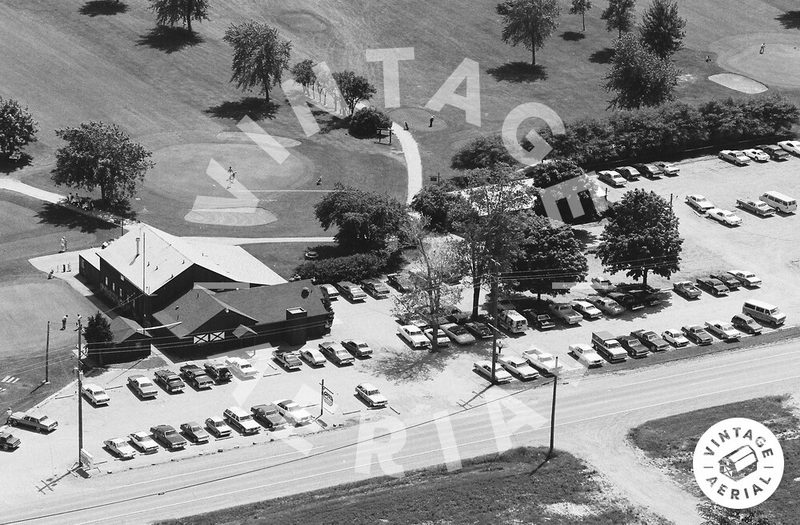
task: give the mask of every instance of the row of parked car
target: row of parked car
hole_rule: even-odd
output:
[[[505,353],[498,357],[494,373],[494,382],[498,384],[508,383],[516,378],[522,381],[532,380],[542,376],[547,377],[560,375],[564,371],[564,366],[558,363],[556,357],[552,354],[533,347],[520,355],[513,353]],[[488,360],[480,360],[473,363],[473,370],[492,382],[492,363]]]
[[[695,283],[688,281],[678,281],[673,283],[673,291],[678,294],[689,300],[699,299],[702,294],[701,290],[714,296],[726,296],[730,292],[738,290],[742,287],[753,289],[761,286],[762,280],[756,274],[749,270],[734,270],[736,269],[725,272],[717,272],[709,274],[707,277],[701,277],[696,279]]]
[[[779,212],[785,214],[792,214],[796,212],[797,206],[796,199],[776,191],[766,191],[757,200],[747,198],[737,199],[736,203],[737,207],[761,218],[770,217]],[[719,208],[703,195],[697,194],[689,194],[685,200],[687,204],[700,214],[730,227],[740,226],[744,222],[742,218],[731,211]]]
[[[638,181],[642,176],[652,180],[657,180],[665,176],[673,177],[679,174],[680,168],[672,164],[665,162],[656,162],[647,164],[641,163],[616,168],[612,170],[604,170],[598,171],[598,179],[608,184],[613,187],[622,187],[626,186],[628,181]]]
[[[767,162],[771,159],[777,161],[787,161],[791,154],[800,156],[800,141],[792,140],[777,142],[777,145],[760,145],[753,148],[742,150],[723,150],[718,153],[719,158],[738,166],[745,166],[753,162]]]

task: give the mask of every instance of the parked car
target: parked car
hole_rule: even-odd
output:
[[[634,167],[630,166],[624,166],[616,169],[616,171],[626,179],[630,181],[639,181],[640,173]]]
[[[205,422],[206,427],[209,433],[219,439],[231,437],[233,432],[230,426],[219,416],[213,416],[206,419]]]
[[[615,285],[608,279],[592,278],[590,286],[600,294],[606,293],[615,290]]]
[[[777,212],[781,212],[783,214],[794,214],[797,209],[797,202],[794,198],[773,190],[766,192],[759,196],[759,200],[763,201]]]
[[[558,364],[555,356],[547,352],[541,350],[535,347],[533,347],[528,350],[524,351],[522,355],[528,362],[528,363],[542,374],[545,375],[555,376],[559,375],[564,368],[562,364]]]
[[[788,140],[784,141],[778,142],[778,145],[786,151],[795,155],[800,155],[800,141],[794,140]]]
[[[626,352],[623,350],[618,340],[611,334],[605,331],[592,332],[592,346],[596,352],[605,358],[611,363],[623,362],[627,360]]]
[[[603,170],[598,172],[598,180],[606,183],[613,187],[622,187],[626,186],[627,182],[625,178],[618,172],[614,170]]]
[[[287,370],[298,370],[302,368],[302,362],[298,353],[294,351],[277,351],[273,351],[273,357],[275,361]]]
[[[723,296],[728,295],[729,291],[727,287],[721,281],[708,277],[710,278],[698,278],[696,281],[698,287],[714,296]]]
[[[752,160],[741,151],[737,150],[721,150],[718,156],[722,159],[729,162],[735,165],[739,166],[743,166],[748,165]]]
[[[737,199],[736,203],[739,208],[760,217],[769,217],[775,215],[775,210],[764,202],[760,200],[748,199]]]
[[[762,280],[758,277],[751,271],[747,270],[729,270],[727,273],[731,276],[737,280],[744,286],[750,288],[756,288],[761,286]]]
[[[369,357],[373,355],[373,351],[371,347],[365,342],[360,340],[351,339],[341,340],[341,345],[349,352],[354,356],[360,358],[364,358]]]
[[[740,226],[742,223],[742,219],[730,211],[718,208],[712,208],[706,212],[708,217],[729,227]]]
[[[603,366],[603,360],[591,346],[581,343],[569,345],[569,350],[579,361],[589,368],[599,367]]]
[[[315,348],[310,348],[301,350],[300,355],[309,365],[316,367],[324,366],[327,361],[320,351]]]
[[[143,399],[154,398],[158,395],[158,391],[154,384],[145,375],[136,374],[129,377],[127,381],[128,386],[130,387],[137,396]]]
[[[400,292],[405,293],[412,291],[415,287],[409,278],[403,275],[395,273],[387,274],[387,280],[388,284],[392,286]]]
[[[571,302],[571,306],[575,311],[583,315],[584,318],[589,319],[597,319],[601,317],[603,312],[589,302],[584,300],[576,300]]]
[[[360,398],[371,408],[382,408],[388,406],[388,400],[379,390],[379,389],[370,383],[360,383],[355,388],[355,395]]]
[[[731,323],[717,320],[713,320],[705,323],[706,331],[720,339],[727,342],[738,341],[742,334],[737,330],[734,327]]]
[[[641,175],[649,179],[653,180],[657,180],[662,178],[662,171],[657,165],[653,164],[642,164],[640,163],[633,166]]]
[[[421,329],[413,325],[403,325],[398,328],[398,335],[404,340],[413,348],[429,348],[432,344],[424,334]]]
[[[131,442],[141,453],[149,454],[158,452],[159,448],[157,443],[153,439],[150,433],[142,431],[138,432],[132,433],[129,436]]]
[[[754,148],[747,149],[743,150],[742,149],[742,153],[749,158],[754,161],[761,162],[767,162],[770,158],[770,156],[762,150]]]
[[[492,365],[490,360],[483,360],[482,361],[478,361],[473,364],[473,369],[482,376],[491,381],[492,379]],[[509,372],[504,369],[498,362],[495,367],[494,383],[499,384],[511,382],[512,378]]]
[[[104,441],[104,447],[110,452],[121,459],[132,459],[136,454],[136,450],[134,449],[126,438],[113,438]]]
[[[337,289],[339,290],[341,295],[353,302],[360,302],[365,300],[368,297],[361,287],[349,281],[342,281],[336,284]]]
[[[162,369],[155,372],[154,379],[156,384],[160,384],[168,393],[179,393],[184,391],[185,384],[178,374],[168,369]]]
[[[789,154],[788,152],[779,146],[775,145],[760,145],[756,147],[765,153],[773,160],[779,161],[783,161],[788,160]]]
[[[321,353],[338,366],[351,365],[353,364],[355,360],[345,349],[342,345],[333,341],[324,341],[318,345]]]
[[[493,337],[492,329],[484,323],[475,321],[477,322],[471,322],[465,323],[464,327],[473,335],[478,339],[489,339]]]
[[[632,294],[619,292],[610,292],[607,297],[615,301],[623,307],[629,310],[634,311],[645,307],[645,303],[640,296],[638,297]]]
[[[334,285],[330,284],[323,284],[319,286],[322,295],[330,301],[338,300],[339,292]]]
[[[308,412],[292,399],[276,400],[274,403],[280,415],[281,415],[290,423],[296,426],[304,425],[312,422],[313,418],[309,412]]]
[[[441,328],[437,329],[436,338],[437,345],[440,347],[449,346],[450,340],[444,331]],[[433,328],[429,328],[423,331],[425,335],[432,343],[434,339]]]
[[[555,324],[549,314],[533,309],[525,309],[519,312],[526,318],[529,325],[543,331],[551,329],[555,327]]]
[[[635,358],[642,358],[647,356],[651,351],[635,337],[627,335],[621,335],[616,338],[620,344],[627,352],[630,357]]]
[[[704,196],[699,194],[691,194],[686,196],[686,203],[697,211],[702,214],[707,212],[709,210],[715,208],[714,204]]]
[[[7,451],[12,451],[17,449],[21,444],[21,440],[15,436],[11,433],[6,431],[0,431],[0,450]]]
[[[215,382],[205,373],[205,371],[195,364],[188,364],[182,366],[180,370],[187,383],[199,390],[206,389],[210,389]]]
[[[218,384],[227,383],[232,380],[233,376],[229,368],[223,362],[217,361],[208,361],[204,363],[204,369],[207,375]]]
[[[701,291],[696,287],[689,281],[679,281],[674,283],[673,284],[673,291],[687,299],[698,299],[701,295]]]
[[[569,303],[560,303],[552,302],[547,306],[553,315],[561,320],[566,324],[571,325],[577,325],[583,320],[583,316],[576,312]]]
[[[498,361],[508,372],[522,380],[531,380],[537,378],[539,375],[526,359],[518,355],[510,354],[506,354],[499,358]]]
[[[253,415],[240,407],[233,406],[226,409],[223,413],[223,418],[229,426],[235,429],[243,435],[251,435],[259,433],[261,428],[253,418]]]
[[[598,296],[594,295],[587,298],[587,301],[592,304],[607,315],[614,316],[618,315],[625,311],[624,307],[612,299],[607,297]]]
[[[246,359],[238,357],[226,357],[225,362],[237,374],[244,378],[250,378],[258,376],[258,371]]]
[[[210,442],[210,434],[197,422],[191,421],[180,425],[181,432],[191,441],[198,444]]]
[[[708,345],[712,343],[713,339],[709,333],[700,325],[688,325],[690,326],[685,326],[681,329],[686,338],[698,345]]]
[[[662,332],[662,336],[668,343],[677,348],[688,346],[690,342],[683,334],[682,332],[676,329],[668,329]]]
[[[109,404],[110,398],[104,389],[97,385],[89,383],[89,384],[82,384],[82,394],[93,406],[105,406]]]
[[[55,430],[58,426],[58,422],[51,419],[48,416],[40,414],[33,414],[22,412],[12,412],[7,419],[7,425],[30,429],[36,432],[49,433]]]
[[[188,443],[186,439],[179,434],[172,425],[157,425],[150,428],[150,432],[153,436],[154,440],[162,445],[169,450],[177,450],[184,449]]]
[[[739,289],[741,283],[734,277],[727,272],[717,272],[709,275],[710,278],[716,279],[721,282],[731,291],[735,291]]]
[[[654,164],[661,169],[663,174],[670,176],[678,176],[680,169],[679,167],[667,162],[659,161]]]
[[[470,320],[470,314],[461,310],[461,309],[455,306],[444,307],[444,311],[446,312],[446,318],[449,322],[458,324],[462,325]]]
[[[361,286],[363,291],[371,295],[377,299],[387,298],[390,294],[390,290],[386,284],[381,281],[377,279],[366,279],[361,282]]]
[[[251,407],[251,412],[254,419],[260,423],[266,428],[270,430],[277,430],[287,427],[287,420],[281,416],[277,408],[274,404],[270,403],[271,404],[261,404]]]
[[[440,327],[449,338],[459,345],[466,345],[475,343],[476,339],[465,326],[460,325],[453,323],[449,323],[443,325]]]
[[[739,331],[752,335],[758,335],[762,333],[763,328],[759,325],[755,319],[745,314],[736,314],[731,319],[731,324]]]
[[[668,342],[666,341],[655,332],[650,330],[635,330],[637,331],[632,331],[630,335],[636,338],[652,352],[657,352],[666,351],[669,346]]]

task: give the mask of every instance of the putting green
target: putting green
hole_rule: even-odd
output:
[[[717,62],[719,66],[732,72],[741,74],[769,86],[792,88],[800,87],[800,67],[796,67],[800,59],[800,35],[795,35],[783,33],[752,33],[727,37],[714,42],[710,46],[711,51],[717,53]],[[760,53],[761,45],[765,44],[764,54]]]

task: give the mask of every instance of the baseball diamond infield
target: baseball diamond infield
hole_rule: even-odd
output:
[[[772,87],[796,88],[800,86],[800,36],[782,33],[749,33],[723,38],[710,44],[710,50],[717,54],[717,62],[719,66],[732,72],[743,75],[748,78],[731,82],[731,78],[721,79],[710,78],[711,80],[731,88],[748,93],[759,92],[745,90],[755,88],[751,79]],[[760,53],[761,45],[765,43],[764,54]]]

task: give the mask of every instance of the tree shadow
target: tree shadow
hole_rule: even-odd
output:
[[[546,68],[541,65],[537,65],[533,66],[526,62],[517,61],[510,62],[494,68],[487,69],[487,71],[496,81],[505,81],[521,83],[524,82],[533,82],[539,80],[547,80],[547,75]]]
[[[782,24],[785,29],[800,29],[800,10],[796,10],[792,11],[788,11],[776,17],[776,19]]]
[[[347,129],[349,126],[349,117],[344,117],[332,114],[326,111],[318,109],[312,109],[312,113],[320,127],[320,133],[325,134],[338,129]]]
[[[67,227],[71,229],[78,229],[84,233],[94,233],[98,231],[105,231],[119,228],[117,226],[95,217],[83,214],[65,207],[55,204],[49,203],[45,203],[42,208],[35,214],[41,223],[51,224],[49,225]]]
[[[191,47],[203,42],[203,38],[196,33],[188,31],[187,29],[181,27],[157,26],[146,34],[140,36],[137,45],[144,46],[170,53],[179,51],[186,47]]]
[[[571,31],[565,31],[560,35],[563,40],[568,41],[579,41],[585,39],[585,34],[581,32]]]
[[[216,106],[208,108],[204,112],[216,118],[231,119],[238,121],[246,116],[255,121],[261,120],[266,118],[273,119],[279,106],[271,101],[267,103],[265,99],[257,97],[247,97],[237,101],[226,101]]]
[[[124,13],[128,11],[128,5],[118,0],[92,0],[85,3],[79,10],[80,14],[92,17],[99,16],[111,16]]]
[[[590,62],[600,64],[607,64],[611,62],[615,53],[615,49],[606,47],[601,50],[596,51],[590,55],[589,60]]]
[[[32,161],[32,156],[22,152],[16,159],[0,159],[0,172],[7,174],[6,175],[30,165]]]
[[[405,346],[400,350],[384,349],[379,368],[375,371],[390,380],[398,382],[408,382],[432,379],[435,374],[444,370],[449,355],[441,350],[435,353],[428,350],[413,350]]]

